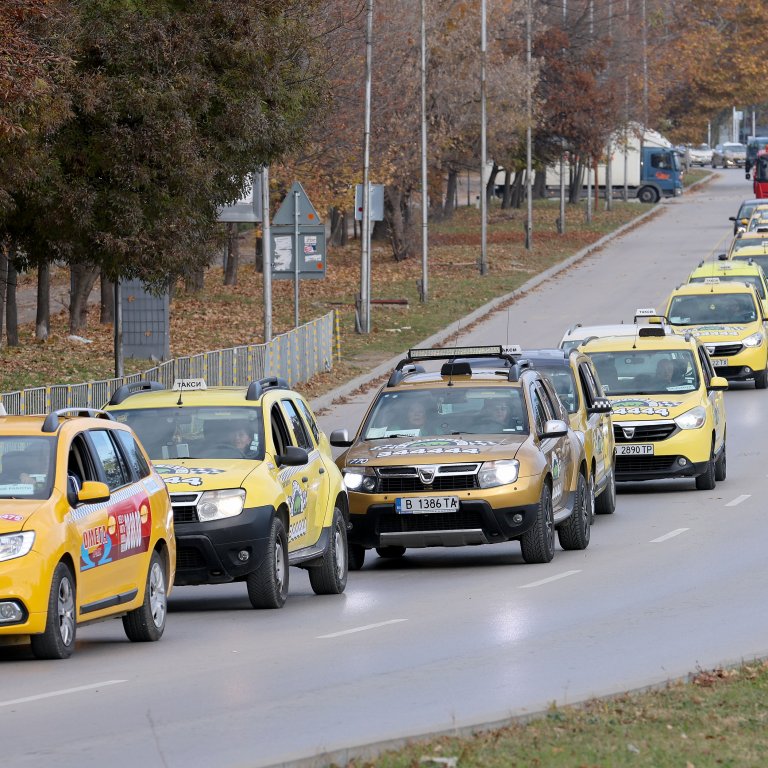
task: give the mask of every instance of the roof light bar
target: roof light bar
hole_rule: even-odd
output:
[[[444,359],[449,357],[498,356],[509,354],[501,345],[488,345],[486,346],[472,346],[462,347],[409,349],[408,354],[408,358],[412,360],[421,359]]]

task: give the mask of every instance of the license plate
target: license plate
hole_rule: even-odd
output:
[[[456,496],[427,496],[423,497],[399,497],[394,500],[397,514],[419,514],[437,512],[454,512],[459,510],[459,498]]]
[[[713,365],[713,366],[718,367],[727,366],[728,364],[728,360],[726,359],[712,359],[711,361]]]
[[[617,455],[654,455],[654,444],[616,444]]]

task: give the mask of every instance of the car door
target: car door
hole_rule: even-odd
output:
[[[715,429],[715,449],[719,450],[725,439],[726,428],[725,401],[724,393],[721,391],[708,391],[707,396],[712,411]],[[704,347],[697,345],[703,378],[704,378],[703,385],[706,387],[711,379],[717,375],[708,353]]]
[[[613,464],[614,441],[610,413],[593,413],[588,415],[588,425],[590,430],[594,435],[595,481],[598,487],[602,485],[607,473],[611,471]],[[597,398],[603,396],[594,371],[590,362],[584,361],[579,364],[579,379],[585,399],[585,407],[589,408],[593,406]]]
[[[570,443],[568,437],[548,437],[543,433],[546,422],[555,419],[563,419],[563,415],[545,386],[543,380],[536,380],[532,385],[531,396],[538,441],[552,478],[552,498],[554,510],[558,510],[566,500],[572,473],[571,466]],[[564,423],[568,423],[566,414]]]

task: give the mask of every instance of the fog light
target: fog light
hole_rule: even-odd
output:
[[[742,370],[742,374],[744,375],[748,375],[752,373],[752,369],[750,367],[746,366],[744,366]]]
[[[242,562],[244,562],[248,561],[250,556],[249,552],[245,550],[240,550],[242,551],[238,552],[237,558]]]
[[[0,604],[0,622],[17,622],[21,621],[23,617],[23,613],[19,605],[13,602],[4,602]]]
[[[523,515],[518,513],[513,515],[512,519],[513,523],[518,524],[522,522],[523,520]]]
[[[680,466],[684,466],[688,463],[686,458],[684,457],[679,457],[677,461]]]

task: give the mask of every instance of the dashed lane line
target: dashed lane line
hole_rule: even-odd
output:
[[[318,639],[328,639],[361,632],[382,627],[407,621],[405,618],[400,618],[366,625],[324,635],[318,636]]]
[[[689,530],[689,528],[680,528],[669,532],[661,536],[650,541],[650,543],[660,543],[677,536]]]
[[[14,699],[4,701],[0,701],[0,707],[6,707],[61,696],[72,694],[127,682],[127,680],[109,680],[71,688],[52,691],[45,693]]]
[[[531,588],[540,586],[565,578],[575,575],[581,572],[580,570],[571,570],[534,582],[519,586],[518,588],[521,589]]]
[[[726,507],[734,507],[740,504],[750,498],[751,498],[751,494],[744,494],[746,495],[741,495],[737,497],[731,501],[725,504]]]

